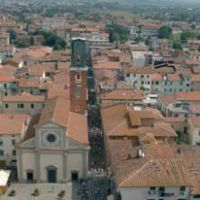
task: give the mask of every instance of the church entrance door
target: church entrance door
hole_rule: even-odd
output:
[[[47,174],[48,182],[51,183],[55,183],[57,179],[57,177],[56,168],[52,166],[49,166],[47,169]]]

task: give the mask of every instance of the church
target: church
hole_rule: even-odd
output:
[[[23,140],[17,147],[17,162],[18,178],[20,182],[40,182],[59,183],[71,181],[76,181],[82,178],[86,178],[88,171],[88,161],[89,147],[88,136],[87,113],[87,72],[88,70],[86,58],[87,56],[86,43],[84,39],[76,39],[72,41],[72,50],[70,72],[70,98],[59,97],[55,97],[46,101],[42,113],[34,116],[33,117],[27,130],[23,136]]]

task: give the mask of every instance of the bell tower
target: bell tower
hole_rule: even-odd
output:
[[[71,57],[70,76],[70,111],[82,114],[86,113],[87,105],[87,58],[86,43],[84,39],[80,38],[72,40],[72,52]]]

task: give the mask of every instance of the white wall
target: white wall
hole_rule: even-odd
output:
[[[24,152],[22,155],[21,159],[22,168],[18,169],[21,170],[22,170],[22,177],[19,177],[19,179],[24,180],[26,180],[27,176],[26,178],[27,170],[33,170],[34,176],[34,181],[36,178],[36,157],[34,152]],[[18,165],[18,167],[21,167],[21,166]]]
[[[84,177],[84,161],[85,163],[83,155],[81,152],[75,152],[73,153],[68,154],[67,159],[67,180],[71,180],[71,171],[76,170],[79,172],[79,178],[82,177]]]
[[[40,181],[44,182],[48,182],[47,173],[47,168],[48,166],[52,166],[56,167],[57,175],[57,180],[58,182],[62,182],[64,178],[63,171],[63,166],[64,168],[63,161],[63,157],[62,153],[45,153],[40,155]]]
[[[174,196],[168,197],[162,197],[160,196],[158,191],[155,194],[155,196],[153,192],[151,195],[148,193],[150,189],[150,187],[146,188],[142,187],[137,187],[133,188],[121,188],[120,191],[122,199],[123,200],[143,200],[152,199],[157,200],[162,199],[169,200],[173,200],[181,198],[186,198],[187,200],[187,196],[189,192],[189,188],[186,189],[185,195],[181,195],[180,193],[180,189],[179,187],[175,188],[176,187],[171,187],[165,188],[165,193],[174,193]],[[158,190],[158,188],[156,189]]]

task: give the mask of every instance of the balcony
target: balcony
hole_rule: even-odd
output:
[[[159,191],[159,196],[162,197],[171,197],[175,196],[175,193],[165,192]]]

